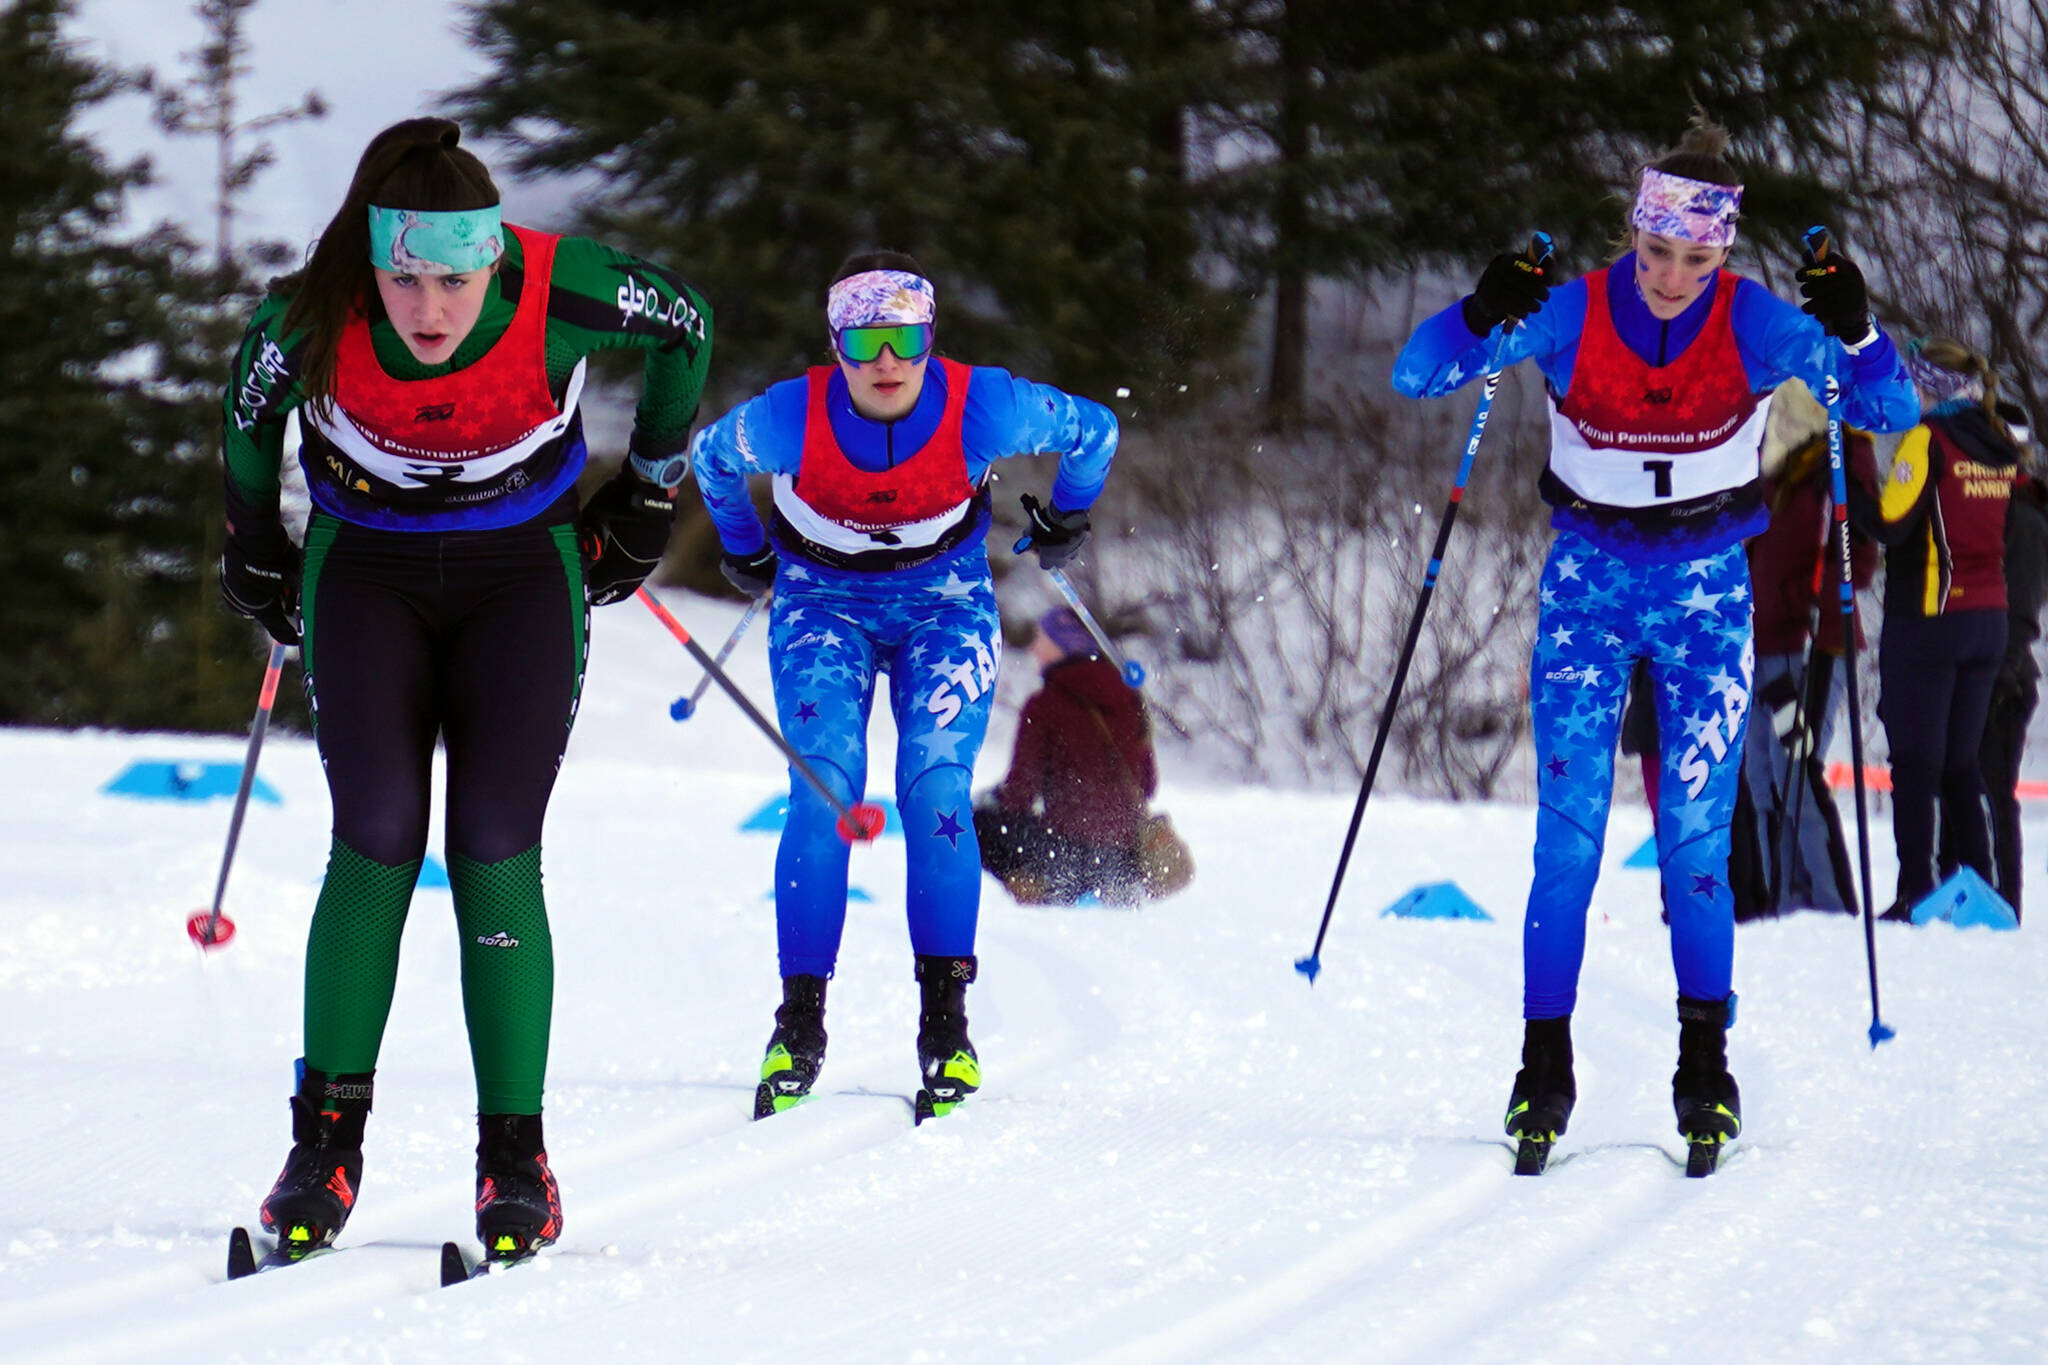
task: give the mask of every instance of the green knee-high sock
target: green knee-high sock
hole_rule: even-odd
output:
[[[449,871],[461,941],[463,1000],[477,1085],[479,1113],[538,1114],[541,1110],[553,994],[552,944],[541,887],[540,845],[523,853],[489,865],[451,853]]]
[[[305,1057],[308,1065],[331,1075],[373,1071],[393,998],[402,931],[421,862],[393,866],[372,861],[335,838],[310,929],[306,962],[304,1003]]]

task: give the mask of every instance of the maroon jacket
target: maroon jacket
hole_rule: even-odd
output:
[[[1042,803],[1045,825],[1060,835],[1099,847],[1131,847],[1158,782],[1149,726],[1138,694],[1124,683],[1116,666],[1098,658],[1071,657],[1046,669],[1042,688],[1022,708],[1011,769],[995,793],[998,806],[1022,814]]]
[[[1831,655],[1842,653],[1841,619],[1829,508],[1832,481],[1826,439],[1821,436],[1792,453],[1779,477],[1765,481],[1764,494],[1772,513],[1766,530],[1748,543],[1754,597],[1755,650],[1758,656],[1804,654],[1814,607],[1818,606],[1820,646]],[[1869,436],[1849,431],[1844,440],[1845,471],[1852,486],[1873,499],[1877,495],[1875,457]],[[1852,581],[1859,590],[1872,582],[1878,556],[1877,546],[1861,534],[1851,534]],[[1859,619],[1857,642],[1860,651],[1867,642]]]

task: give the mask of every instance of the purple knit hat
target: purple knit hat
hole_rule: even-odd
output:
[[[1097,645],[1078,615],[1071,607],[1060,606],[1044,614],[1038,621],[1039,628],[1049,640],[1068,655],[1091,655],[1099,652]]]

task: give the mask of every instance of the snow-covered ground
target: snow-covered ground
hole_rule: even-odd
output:
[[[1741,1021],[1730,1041],[1750,1131],[1714,1179],[1686,1181],[1669,1106],[1674,991],[1651,875],[1619,866],[1648,830],[1639,807],[1618,812],[1593,920],[1578,1028],[1580,1107],[1547,1177],[1517,1181],[1498,1125],[1519,1042],[1519,906],[1529,879],[1530,810],[1377,799],[1313,990],[1289,965],[1309,946],[1350,802],[1170,780],[1163,799],[1195,847],[1201,871],[1188,893],[1141,912],[1024,910],[988,883],[971,1015],[988,1085],[953,1117],[913,1128],[915,994],[901,914],[901,843],[856,853],[851,911],[820,1100],[764,1124],[750,1123],[751,1079],[777,997],[769,884],[774,837],[738,828],[783,781],[765,744],[716,693],[687,725],[665,715],[694,670],[648,615],[627,604],[600,611],[585,706],[549,818],[546,865],[560,967],[547,1123],[567,1211],[564,1243],[536,1266],[446,1290],[435,1287],[438,1242],[469,1237],[473,1106],[446,891],[418,893],[381,1068],[362,1197],[339,1254],[243,1283],[223,1281],[226,1232],[251,1218],[288,1145],[287,1087],[299,1041],[300,957],[326,844],[325,786],[309,743],[273,738],[261,769],[283,804],[254,806],[229,896],[237,940],[202,960],[182,923],[210,895],[228,804],[124,800],[99,789],[136,759],[238,761],[237,740],[0,731],[0,738],[0,1328],[4,1360],[707,1360],[2036,1361],[2048,1356],[2048,1079],[2041,934],[1879,926],[1886,1013],[1898,1040],[1870,1052],[1860,929],[1841,917],[1804,916],[1740,932]],[[1494,913],[1493,923],[1384,920],[1377,911],[1413,884],[1448,877]],[[715,641],[736,611],[674,595],[684,620]],[[738,677],[766,698],[759,637],[739,653]],[[1000,727],[981,771],[992,782],[1009,751]]]

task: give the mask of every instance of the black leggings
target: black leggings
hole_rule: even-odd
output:
[[[309,530],[304,591],[308,698],[332,796],[335,837],[360,854],[384,865],[419,860],[426,847],[434,744],[443,739],[448,753],[446,828],[448,854],[496,864],[539,843],[546,807],[569,733],[584,666],[587,617],[572,526],[532,522],[496,531],[420,533],[373,530],[320,515]]]
[[[588,611],[572,526],[559,518],[488,532],[415,533],[372,530],[319,515],[309,533],[303,582],[307,690],[332,798],[334,840],[308,940],[305,998],[305,1062],[329,1074],[362,1074],[375,1068],[394,988],[403,926],[427,838],[433,751],[438,736],[448,755],[445,850],[462,956],[462,985],[481,1114],[540,1112],[552,1003],[553,954],[539,867],[542,824],[579,695]]]
[[[1989,881],[1994,877],[1979,751],[1992,689],[2004,652],[2007,619],[2003,607],[1952,612],[1938,617],[1885,616],[1878,655],[1882,692],[1879,708],[1890,751],[1894,797],[1894,831],[1899,865],[1897,897],[1915,904],[1934,889],[1936,870],[1936,803],[1953,814],[1952,829],[1945,831],[1943,875],[1965,864]]]

